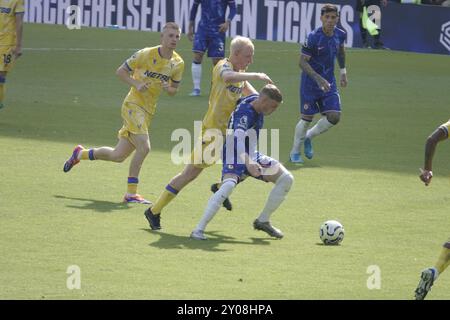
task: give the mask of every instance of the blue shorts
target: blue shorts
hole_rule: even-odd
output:
[[[339,94],[337,90],[332,90],[332,91],[315,94],[308,94],[300,93],[300,110],[301,114],[306,115],[314,115],[318,113],[326,113],[332,111],[337,112],[341,112],[341,105],[340,98]]]
[[[225,33],[219,32],[204,31],[203,29],[199,28],[195,34],[193,42],[193,47],[192,52],[200,52],[205,53],[207,50],[208,52],[207,56],[211,58],[225,58]]]
[[[239,180],[238,182],[242,181],[247,177],[252,175],[249,173],[245,164],[240,164],[236,163],[230,164],[225,163],[225,159],[224,161],[222,171],[222,180],[225,174],[233,174],[238,176]],[[256,161],[263,169],[269,169],[279,165],[278,161],[270,157],[265,155],[258,152],[257,154]],[[257,179],[263,180],[263,174],[258,177],[253,177]]]

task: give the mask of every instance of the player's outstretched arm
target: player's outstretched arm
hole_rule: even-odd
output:
[[[243,91],[243,95],[246,96],[254,94],[258,94],[258,92],[247,80],[244,85]]]
[[[244,81],[255,80],[261,80],[271,84],[273,83],[269,76],[264,73],[242,72],[230,71],[226,71],[228,72],[223,72],[222,77],[223,81],[227,83],[231,83]]]
[[[308,74],[310,77],[316,81],[318,85],[324,92],[328,92],[331,88],[331,87],[330,83],[316,72],[314,70],[309,63],[310,57],[303,54],[300,55],[300,60],[299,65],[301,69],[301,70]]]
[[[421,171],[420,178],[425,184],[427,187],[431,181],[432,175],[433,177],[432,170],[432,163],[437,144],[441,141],[448,138],[448,134],[447,130],[442,127],[439,127],[428,137],[426,142],[425,149],[425,156],[424,167]]]

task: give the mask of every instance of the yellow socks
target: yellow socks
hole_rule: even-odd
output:
[[[81,151],[81,156],[80,160],[95,160],[94,154],[94,150],[92,149],[85,149]]]
[[[178,193],[178,191],[169,185],[167,185],[166,188],[161,194],[151,209],[153,213],[153,214],[157,214],[161,213],[161,210],[166,206],[175,198]]]
[[[443,247],[441,252],[435,265],[435,267],[437,270],[440,275],[449,265],[450,263],[450,249],[446,247]]]
[[[139,182],[137,177],[128,177],[128,181],[127,192],[129,194],[137,194],[137,190],[138,182]]]

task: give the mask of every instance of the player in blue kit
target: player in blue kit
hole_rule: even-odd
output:
[[[225,57],[225,32],[229,29],[231,21],[236,13],[236,5],[234,0],[194,0],[190,13],[190,20],[188,34],[188,39],[193,42],[193,50],[194,56],[192,64],[192,76],[194,88],[190,96],[199,96],[201,89],[200,85],[201,81],[202,69],[201,65],[203,57],[206,51],[212,60],[213,65]],[[198,7],[201,4],[201,18],[194,36],[194,25]],[[230,12],[226,18],[226,10],[228,6]]]
[[[249,176],[275,184],[262,211],[253,224],[254,228],[265,232],[271,236],[280,239],[284,236],[280,230],[272,226],[269,220],[272,214],[284,200],[293,182],[293,175],[276,160],[258,152],[256,148],[260,130],[263,126],[264,118],[276,110],[282,101],[282,94],[275,85],[268,84],[261,90],[259,95],[255,93],[240,100],[229,121],[226,140],[223,150],[222,184],[219,189],[209,200],[203,216],[190,237],[197,240],[206,240],[204,233],[206,226],[218,211],[225,199],[229,197],[237,184]]]
[[[296,126],[293,145],[290,154],[290,162],[303,165],[304,161],[301,156],[301,146],[304,142],[304,154],[310,160],[313,156],[313,152],[311,140],[318,135],[325,132],[339,122],[341,110],[341,102],[334,75],[335,60],[337,59],[340,69],[340,86],[347,87],[347,77],[346,73],[344,43],[346,39],[346,32],[336,27],[339,15],[336,5],[326,4],[321,10],[321,16],[322,26],[309,34],[306,43],[302,46],[299,65],[302,70],[300,92],[300,106],[301,118]],[[316,113],[320,113],[323,115],[312,128],[308,129]]]

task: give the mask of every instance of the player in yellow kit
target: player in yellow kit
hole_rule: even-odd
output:
[[[24,9],[24,0],[0,0],[0,60],[1,58],[0,67],[0,109],[4,107],[5,86],[7,74],[12,68],[15,62],[22,54],[22,37]]]
[[[421,278],[415,292],[415,296],[416,300],[423,300],[440,274],[442,274],[450,264],[450,237],[443,245],[442,249],[437,261],[434,266],[423,270],[421,274]],[[432,162],[436,147],[439,142],[449,138],[450,120],[437,128],[427,139],[425,149],[425,156],[424,167],[421,171],[420,178],[423,183],[427,186],[429,185],[433,176],[432,169]]]
[[[102,160],[118,162],[122,162],[135,150],[135,154],[130,162],[127,192],[124,197],[124,202],[133,202],[150,204],[150,202],[137,193],[138,177],[143,162],[150,150],[150,141],[148,132],[150,124],[156,109],[156,104],[160,95],[164,91],[171,96],[176,94],[184,69],[184,60],[174,51],[180,39],[181,30],[177,24],[170,22],[164,26],[161,35],[161,45],[155,47],[145,48],[137,52],[118,68],[116,72],[120,79],[131,86],[130,90],[123,103],[121,113],[123,121],[123,125],[118,134],[119,141],[115,148],[105,147],[86,149],[80,145],[75,148],[71,156],[64,164],[64,173],[68,171],[81,160]]]
[[[160,222],[160,218],[161,210],[171,202],[183,187],[198,177],[204,168],[211,166],[216,160],[220,158],[220,153],[217,152],[208,159],[203,158],[203,151],[207,149],[209,144],[216,140],[209,141],[207,134],[207,130],[216,130],[224,136],[229,118],[242,94],[247,95],[257,92],[248,82],[248,80],[261,80],[272,84],[272,80],[264,73],[251,73],[245,72],[249,64],[253,62],[254,46],[249,38],[238,36],[231,41],[230,50],[230,58],[219,61],[214,67],[212,77],[212,84],[209,99],[209,107],[202,123],[203,135],[200,142],[196,144],[191,159],[191,163],[187,164],[183,171],[177,175],[171,180],[157,200],[153,207],[149,208],[145,211],[145,215],[150,225],[151,229],[156,230],[161,229]],[[221,144],[216,150],[222,148]]]

